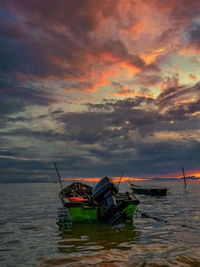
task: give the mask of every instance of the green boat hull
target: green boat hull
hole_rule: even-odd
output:
[[[105,212],[103,208],[100,209],[96,207],[92,207],[86,208],[79,206],[81,207],[69,207],[67,208],[69,212],[70,218],[73,222],[92,222],[99,221],[102,216],[103,218],[103,216]],[[123,210],[126,214],[128,219],[131,219],[132,221],[136,208],[137,204],[130,204]]]
[[[103,195],[100,202],[98,198],[93,197],[93,188],[85,184],[75,182],[58,193],[63,205],[66,209],[67,216],[71,222],[95,222],[99,221],[108,222],[112,224],[118,221],[129,219],[132,220],[137,205],[139,204],[139,200],[132,194],[128,192],[124,193],[116,192],[107,196],[106,200],[103,199]],[[106,182],[107,190],[106,195],[113,189],[113,184],[107,178]],[[115,191],[119,189],[114,187]],[[105,192],[105,188],[103,187],[103,188]]]

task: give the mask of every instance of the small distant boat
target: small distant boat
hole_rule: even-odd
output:
[[[145,195],[158,196],[163,196],[167,195],[167,188],[145,188],[134,184],[130,182],[129,183],[129,187],[133,190],[131,191],[135,194]]]
[[[78,182],[75,182],[61,190],[59,193],[59,196],[63,204],[63,206],[67,208],[69,215],[70,219],[74,222],[101,221],[108,222],[112,225],[125,220],[129,219],[133,219],[133,217],[136,207],[139,203],[139,201],[134,195],[127,192],[125,193],[119,193],[119,187],[114,183],[110,177],[106,176],[94,187],[89,186],[86,184]]]

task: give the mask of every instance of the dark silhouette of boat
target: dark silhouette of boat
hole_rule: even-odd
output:
[[[147,188],[136,185],[133,183],[129,182],[129,187],[133,190],[131,191],[135,194],[144,195],[159,196],[163,196],[167,195],[167,188],[148,188],[147,186]]]

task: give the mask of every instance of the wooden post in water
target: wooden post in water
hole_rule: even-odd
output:
[[[61,188],[62,191],[63,189],[63,188],[60,175],[59,176],[59,172],[57,166],[55,162],[53,162],[56,170],[57,172],[57,173],[59,180]]]
[[[186,183],[186,179],[185,176],[184,167],[182,167],[183,177],[184,177],[185,189],[187,185]]]

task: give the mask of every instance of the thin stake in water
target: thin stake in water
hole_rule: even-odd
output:
[[[186,179],[185,176],[184,167],[182,167],[183,177],[184,177],[185,189],[187,185],[186,183]]]
[[[59,176],[59,172],[57,166],[55,162],[53,162],[56,170],[57,172],[57,173],[59,180],[61,188],[62,191],[63,189],[63,188],[60,175]]]

